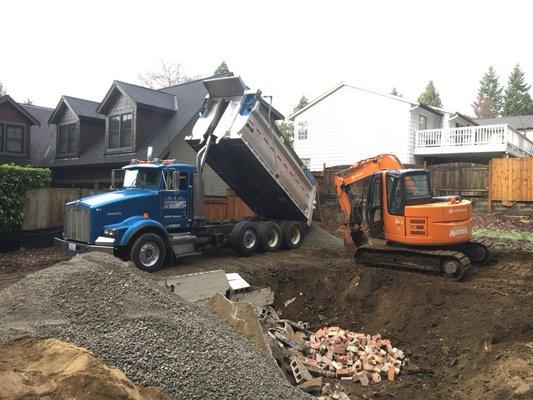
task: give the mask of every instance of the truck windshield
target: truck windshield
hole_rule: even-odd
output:
[[[139,169],[126,169],[125,171],[123,187],[126,188],[157,188],[158,178],[161,173],[159,169],[153,168],[141,168]]]
[[[418,173],[416,174],[410,174],[405,176],[404,180],[405,192],[406,200],[413,199],[426,198],[431,196],[429,186],[428,177],[426,173]]]

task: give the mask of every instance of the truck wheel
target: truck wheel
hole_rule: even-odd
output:
[[[239,221],[234,227],[231,234],[230,240],[232,248],[238,253],[245,256],[250,256],[258,249],[260,240],[259,239],[259,230],[257,224],[253,222],[249,221]]]
[[[303,224],[296,221],[286,221],[282,226],[282,232],[283,244],[285,248],[290,250],[298,248],[302,244],[305,233],[305,227]]]
[[[280,249],[282,242],[282,233],[280,228],[278,224],[270,221],[260,224],[259,229],[260,247],[262,251],[267,252],[265,251],[272,252],[277,251]]]
[[[162,239],[157,235],[153,233],[145,233],[136,239],[131,248],[130,258],[134,263],[138,269],[149,272],[153,272],[159,270],[162,266],[164,262],[166,254],[166,247]]]

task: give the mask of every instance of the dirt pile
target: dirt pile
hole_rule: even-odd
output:
[[[0,317],[0,343],[25,336],[38,337],[55,337],[88,349],[109,365],[116,365],[135,383],[159,388],[162,392],[175,399],[299,399],[308,398],[306,394],[290,386],[279,370],[264,353],[220,318],[205,308],[188,303],[159,286],[152,277],[113,257],[100,253],[88,253],[30,275],[1,292]]]
[[[338,250],[344,249],[344,244],[343,240],[339,238],[334,236],[328,232],[317,225],[313,224],[310,229],[305,238],[302,244],[301,248],[315,249]]]
[[[119,369],[107,366],[89,351],[55,339],[22,339],[0,346],[0,398],[14,400],[31,399],[50,399],[61,400],[65,399],[90,400],[118,399],[129,400],[164,400],[169,399],[154,388],[145,388],[134,385]]]

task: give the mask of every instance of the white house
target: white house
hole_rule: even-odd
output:
[[[370,157],[382,153],[394,153],[405,164],[413,164],[445,158],[449,160],[488,157],[499,154],[505,154],[508,150],[507,137],[515,134],[524,137],[506,124],[495,129],[496,135],[492,134],[491,128],[484,127],[483,134],[475,131],[477,123],[468,117],[459,113],[428,106],[397,96],[379,93],[344,83],[340,83],[311,102],[305,107],[288,117],[295,125],[294,150],[312,171],[322,170],[324,166],[349,165],[361,159]],[[533,154],[533,143],[529,142],[529,154]]]

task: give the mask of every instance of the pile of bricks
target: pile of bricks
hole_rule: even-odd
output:
[[[386,377],[389,381],[393,381],[398,374],[405,361],[403,351],[392,346],[390,340],[384,339],[378,334],[373,336],[342,329],[338,327],[324,327],[309,336],[309,340],[305,341],[306,349],[303,364],[308,367],[329,372],[344,380],[358,380],[366,387],[370,381],[377,383]]]

